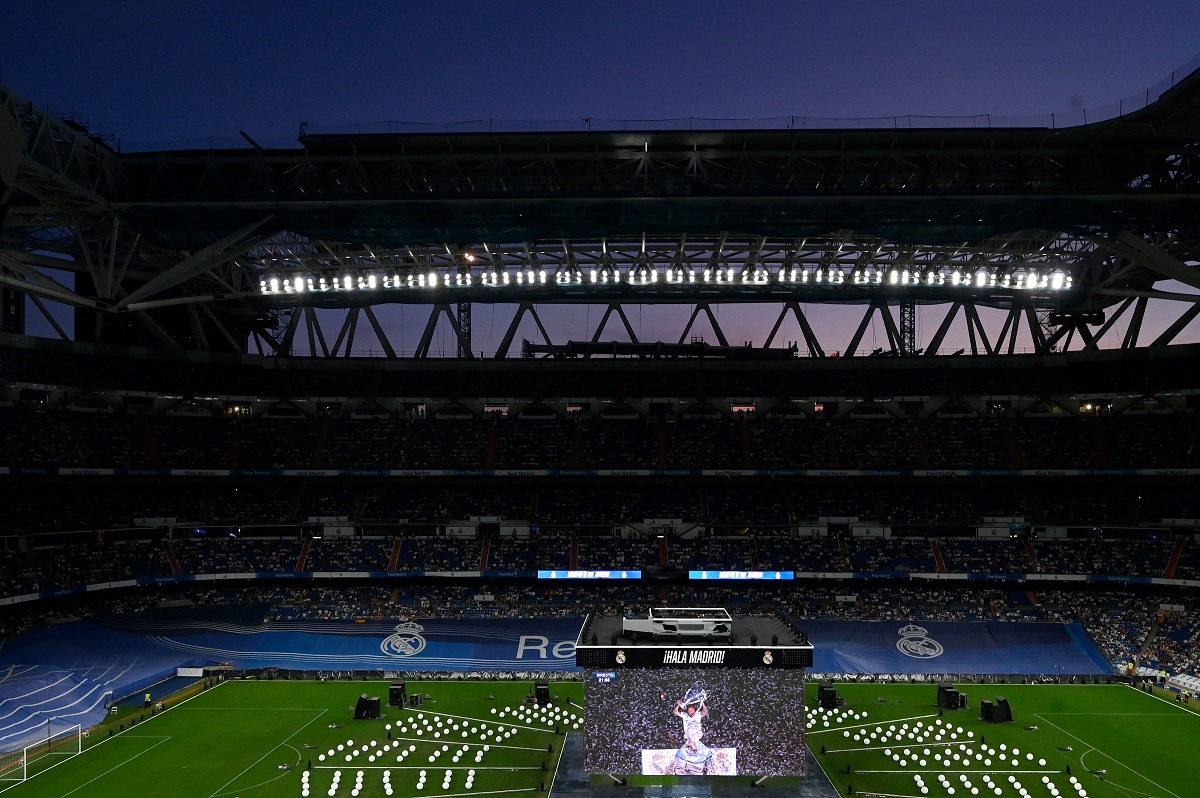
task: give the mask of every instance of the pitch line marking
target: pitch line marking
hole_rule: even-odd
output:
[[[115,770],[125,765],[144,754],[172,738],[168,736],[160,740],[137,754],[130,757],[71,790],[63,794],[62,798],[76,792]]]
[[[472,791],[467,793],[445,794],[438,798],[469,798],[480,795],[489,795],[508,794],[526,792],[537,792],[538,788],[529,787],[531,788],[525,788],[489,791],[483,792]]]
[[[1061,770],[1011,770],[999,771],[994,768],[986,770],[954,771],[955,770],[935,771],[942,774],[951,775],[963,774],[990,775],[998,774],[1003,775],[1012,773],[1035,774],[1062,774]],[[933,775],[934,771],[913,769],[871,770],[860,769],[853,772],[858,773],[903,774],[912,774]]]
[[[244,711],[251,711],[255,712],[270,711],[318,711],[326,708],[312,707],[314,708],[296,707],[215,707],[204,706],[192,708],[196,710]]]
[[[322,716],[328,710],[322,709],[312,718],[298,729],[286,737],[285,740],[268,750],[254,762],[211,794],[209,798],[215,798],[220,795],[225,794],[224,791],[229,785],[235,782],[243,775],[271,755],[274,751],[283,746],[294,737],[299,734],[313,722]]]
[[[516,751],[545,751],[545,748],[529,748],[525,745],[500,745],[496,743],[458,743],[449,738],[403,737],[392,737],[390,742],[395,743],[397,739],[404,743],[432,743],[436,745],[450,745],[452,749],[462,745],[467,745],[471,748],[484,748],[485,745],[489,745],[493,748],[501,748]],[[380,740],[372,740],[374,744]]]
[[[430,711],[430,715],[441,718],[452,718],[480,723],[490,723],[497,726],[511,726],[522,730],[535,731],[550,734],[556,734],[553,730],[541,728],[523,723],[509,722],[504,719],[488,719]],[[409,712],[413,720],[417,719],[413,713],[424,712],[424,710],[405,707],[403,711]],[[560,725],[558,721],[554,721],[556,725]]]
[[[1151,784],[1159,789],[1176,798],[1182,797],[1143,775],[1134,769],[1129,767],[1124,763],[1108,754],[1101,752],[1103,756],[1108,758],[1115,763],[1121,766],[1131,773],[1141,778],[1146,782]],[[1037,717],[1093,750],[1097,750],[1084,740],[1072,734],[1056,724],[1046,719],[1045,715],[1041,713],[1032,713]],[[1083,766],[1081,756],[1081,767]]]
[[[113,740],[122,739],[127,736],[134,737],[153,738],[158,736],[146,735],[134,735],[128,734],[135,728],[131,725],[127,731],[120,731],[113,735],[97,742],[83,750],[78,756],[81,756],[102,745]],[[184,704],[216,687],[203,690],[167,707],[161,712],[157,713],[158,717]],[[29,781],[56,767],[69,761],[75,757],[70,757],[54,764],[26,780]],[[0,793],[4,792],[26,782],[15,782],[10,785],[0,789]],[[151,722],[156,715],[152,714],[151,718],[141,723]],[[221,681],[217,686],[226,683]]]
[[[1150,697],[1184,712],[1190,715],[1196,716],[1200,715],[1198,711],[1190,708],[1191,705],[1185,705],[1181,703],[1168,701],[1168,700],[1152,693],[1147,694],[1140,690],[1138,690],[1131,685],[1124,685],[1128,688],[1142,694]]]
[[[825,729],[810,729],[806,732],[809,735],[856,729],[877,726],[883,726],[913,720],[939,717],[935,714],[927,714],[929,715],[916,716],[904,718],[881,720],[878,719],[870,723],[858,724],[851,726],[839,726],[835,728]]]
[[[827,749],[826,753],[873,751],[892,749],[898,750],[905,749],[926,748],[933,749],[957,746],[961,747],[974,745],[976,741],[961,742],[956,741],[948,743],[912,743],[898,744],[890,743],[876,746],[844,748],[840,749]],[[969,755],[973,752],[965,752]]]
[[[530,766],[485,766],[477,765],[472,768],[468,766],[448,766],[444,767],[434,764],[425,765],[397,765],[391,766],[367,765],[361,766],[347,765],[343,766],[333,765],[314,765],[312,770],[345,770],[418,770],[422,769],[429,770],[433,769],[450,770],[468,770],[531,771],[541,769]]]

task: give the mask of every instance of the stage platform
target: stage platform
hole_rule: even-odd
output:
[[[795,627],[774,616],[731,614],[733,622],[733,640],[731,644],[723,640],[709,643],[676,638],[664,639],[655,642],[641,635],[635,640],[623,633],[622,617],[618,615],[594,615],[586,633],[589,640],[593,634],[598,644],[605,645],[676,647],[683,645],[726,645],[743,646],[800,645],[807,642],[796,633]]]

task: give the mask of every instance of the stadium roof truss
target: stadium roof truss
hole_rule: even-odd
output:
[[[229,149],[120,153],[113,140],[75,118],[56,115],[0,87],[0,285],[6,295],[4,331],[23,333],[25,297],[67,339],[49,304],[75,308],[75,338],[128,344],[133,338],[178,351],[258,351],[271,354],[351,355],[364,334],[388,357],[400,357],[381,304],[420,305],[430,314],[414,356],[431,357],[433,333],[444,318],[453,329],[459,357],[472,357],[471,306],[486,302],[512,311],[495,357],[513,356],[518,330],[530,319],[544,342],[523,347],[522,355],[563,355],[568,349],[551,341],[537,308],[549,305],[599,305],[606,309],[588,344],[601,344],[608,329],[640,345],[626,309],[632,305],[692,305],[678,341],[685,342],[702,316],[722,346],[729,345],[714,307],[758,305],[778,314],[764,348],[787,348],[779,332],[790,317],[800,328],[804,355],[863,354],[864,333],[878,316],[887,335],[886,355],[938,354],[952,329],[965,330],[971,354],[1013,354],[1025,340],[1037,351],[1169,344],[1200,312],[1200,75],[1193,73],[1141,110],[1100,123],[1068,128],[688,131],[307,136],[293,150]],[[850,342],[833,342],[806,311],[812,304],[858,306],[860,319]],[[1154,340],[1143,340],[1142,325],[1150,300],[1165,300],[1183,309]],[[941,313],[933,334],[921,346],[914,323],[917,310]],[[337,327],[321,310],[346,309]]]

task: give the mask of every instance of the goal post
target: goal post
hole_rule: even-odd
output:
[[[23,781],[65,759],[82,753],[82,740],[84,732],[80,723],[69,726],[55,728],[48,725],[42,738],[21,748],[8,751],[0,751],[0,781]]]
[[[26,754],[24,749],[6,751],[0,751],[0,782],[23,781],[27,779],[27,769]]]

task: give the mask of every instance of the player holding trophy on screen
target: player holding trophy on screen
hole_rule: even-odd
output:
[[[703,734],[703,719],[709,715],[709,708],[707,704],[707,692],[696,684],[673,708],[673,714],[681,719],[683,726],[683,742],[666,772],[681,775],[706,775],[711,771],[713,755],[711,750],[701,741]]]

